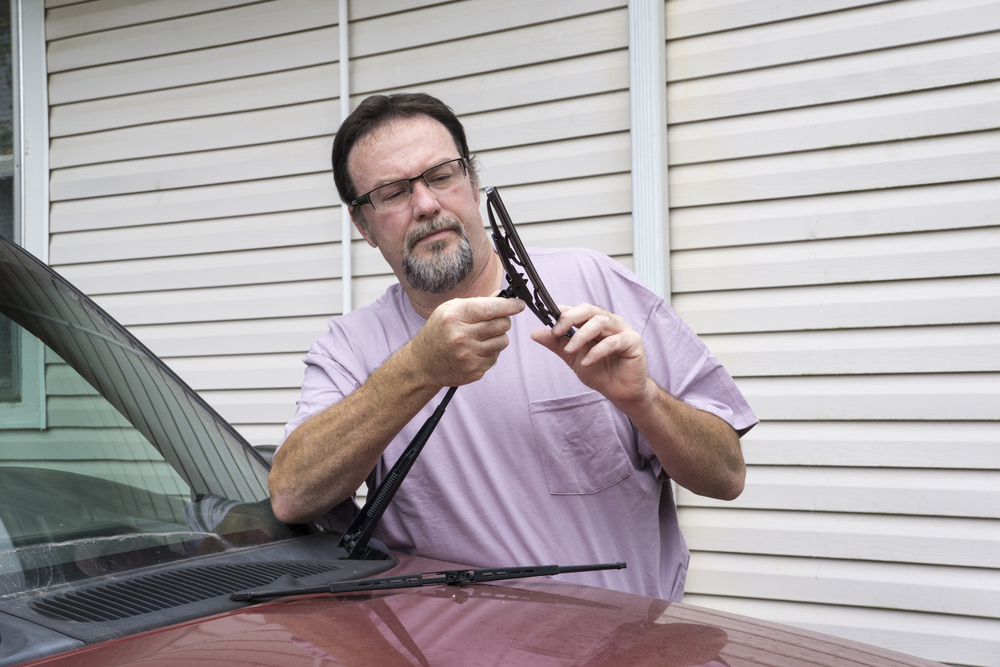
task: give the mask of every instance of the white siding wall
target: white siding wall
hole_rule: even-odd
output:
[[[732,372],[763,422],[743,440],[749,467],[747,490],[735,503],[726,504],[680,493],[682,528],[694,552],[685,601],[800,625],[956,664],[1000,666],[1000,300],[1000,3],[969,0],[759,2],[755,0],[666,0],[673,304]]]

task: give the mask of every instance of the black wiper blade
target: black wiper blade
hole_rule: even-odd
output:
[[[232,601],[249,601],[292,596],[298,596],[325,593],[357,592],[418,587],[432,585],[456,585],[468,583],[485,583],[505,580],[600,570],[624,569],[628,566],[623,562],[569,566],[549,565],[518,567],[453,570],[344,581],[316,587],[235,592],[230,595]]]
[[[505,207],[496,188],[491,186],[485,188],[487,196],[487,211],[492,231],[494,245],[506,273],[509,287],[499,295],[509,298],[514,297],[522,299],[531,311],[547,326],[553,327],[559,318],[561,312],[538,275]],[[572,327],[565,335],[570,338],[574,331]],[[516,267],[522,268],[528,276],[523,275]]]

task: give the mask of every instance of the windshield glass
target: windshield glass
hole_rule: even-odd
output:
[[[0,238],[0,490],[0,598],[33,589],[231,549],[265,543],[294,535],[291,529],[273,518],[268,498],[267,469],[241,437],[166,367],[103,312],[54,273],[5,239]]]

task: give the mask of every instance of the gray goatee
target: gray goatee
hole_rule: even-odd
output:
[[[403,254],[403,270],[406,280],[413,289],[434,294],[441,294],[453,290],[473,269],[473,252],[464,229],[458,219],[442,217],[426,222],[410,232],[406,237]],[[427,259],[419,258],[413,255],[413,250],[420,239],[430,234],[447,229],[454,230],[460,235],[459,246],[455,251],[446,254],[447,240],[436,241],[425,246],[432,256]]]

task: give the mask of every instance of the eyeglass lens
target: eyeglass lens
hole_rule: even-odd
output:
[[[413,181],[422,180],[431,190],[444,191],[461,183],[465,177],[465,167],[462,159],[456,159],[431,168],[415,178],[396,181],[377,188],[369,194],[370,201],[375,209],[381,211],[393,210],[402,207],[408,202],[413,190]]]

